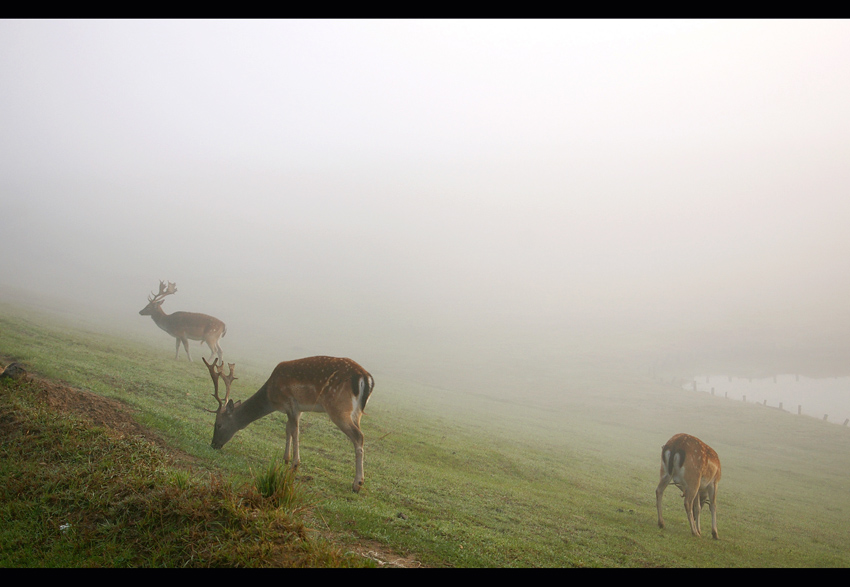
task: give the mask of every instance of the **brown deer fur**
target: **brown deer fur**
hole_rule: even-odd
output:
[[[712,537],[718,539],[716,512],[717,487],[721,477],[721,469],[719,457],[715,451],[696,437],[685,434],[675,434],[662,448],[660,478],[656,491],[658,522],[659,528],[665,528],[662,516],[662,497],[667,485],[672,482],[681,490],[684,498],[684,505],[692,534],[701,537],[700,524],[700,512],[702,504],[709,503],[712,520]]]

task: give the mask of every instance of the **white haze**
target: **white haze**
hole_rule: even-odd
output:
[[[157,328],[138,312],[161,278],[179,285],[163,309],[209,312],[228,323],[225,353],[287,359],[308,354],[349,355],[372,371],[455,385],[488,387],[487,375],[532,373],[588,352],[657,365],[672,357],[724,361],[750,351],[762,362],[791,370],[845,359],[850,349],[850,66],[850,21],[800,21],[440,21],[30,21],[0,20],[0,198],[1,296],[54,299],[134,333]],[[158,331],[165,356],[174,349],[167,335]]]

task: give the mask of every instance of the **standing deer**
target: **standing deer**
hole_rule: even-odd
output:
[[[218,409],[208,411],[216,414],[212,448],[221,449],[237,432],[259,419],[275,411],[286,412],[287,418],[284,460],[295,468],[300,464],[299,441],[299,424],[301,413],[306,411],[327,413],[330,419],[353,443],[355,451],[355,477],[352,489],[358,493],[364,482],[364,437],[360,428],[360,420],[374,386],[374,379],[366,370],[351,359],[320,356],[278,363],[266,383],[245,402],[229,400],[235,364],[229,363],[230,374],[224,375],[223,364],[216,359],[212,364],[203,359],[213,380]],[[218,378],[224,381],[226,388],[225,399],[220,399],[218,392]]]
[[[182,342],[188,358],[192,362],[187,340],[197,340],[207,344],[211,350],[211,360],[214,354],[222,360],[223,352],[218,340],[226,334],[226,325],[220,320],[207,314],[178,311],[169,315],[162,310],[161,306],[166,296],[176,293],[176,285],[173,281],[167,283],[160,281],[159,294],[149,296],[147,306],[140,311],[139,315],[150,315],[158,326],[176,339],[176,348],[175,359],[178,359],[180,344]]]
[[[658,526],[664,528],[662,513],[662,497],[667,486],[671,481],[681,490],[684,498],[684,505],[692,533],[696,536],[701,536],[700,525],[700,511],[703,504],[708,503],[710,508],[712,520],[712,537],[718,539],[716,512],[716,501],[717,487],[721,477],[721,467],[719,457],[715,451],[696,437],[685,434],[675,434],[662,448],[662,463],[660,471],[660,482],[656,490]]]

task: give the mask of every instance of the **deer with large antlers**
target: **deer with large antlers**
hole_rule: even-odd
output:
[[[161,307],[165,297],[177,292],[175,283],[160,281],[159,294],[149,296],[147,305],[138,314],[151,316],[156,325],[175,338],[176,342],[175,360],[179,358],[179,349],[182,342],[189,361],[192,361],[187,340],[197,340],[207,344],[211,350],[211,360],[214,354],[221,360],[223,356],[223,352],[218,340],[226,334],[226,325],[220,320],[207,314],[179,311],[167,315]]]
[[[701,537],[700,522],[700,511],[703,504],[708,503],[712,519],[712,537],[718,539],[716,512],[716,503],[717,487],[721,477],[721,469],[719,457],[715,451],[696,437],[685,434],[676,434],[662,447],[660,481],[656,491],[658,526],[664,529],[664,522],[662,516],[662,499],[665,488],[672,482],[681,490],[684,498],[684,505],[692,534]]]
[[[364,437],[360,428],[361,417],[374,387],[374,379],[366,370],[351,359],[320,356],[279,363],[263,386],[245,402],[229,400],[235,365],[229,362],[229,375],[224,375],[223,364],[216,359],[211,365],[204,359],[214,383],[214,397],[219,405],[217,410],[206,410],[216,414],[212,448],[221,449],[236,433],[262,417],[277,411],[287,413],[284,461],[294,468],[300,463],[299,442],[299,423],[302,412],[325,412],[336,426],[351,440],[355,450],[355,477],[352,489],[358,493],[364,482]],[[219,398],[218,379],[223,380],[226,388],[225,399]]]

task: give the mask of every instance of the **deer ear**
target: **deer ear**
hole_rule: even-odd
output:
[[[234,404],[233,400],[228,400],[228,402],[226,406],[226,413],[228,414],[232,413],[232,412],[234,408]]]

